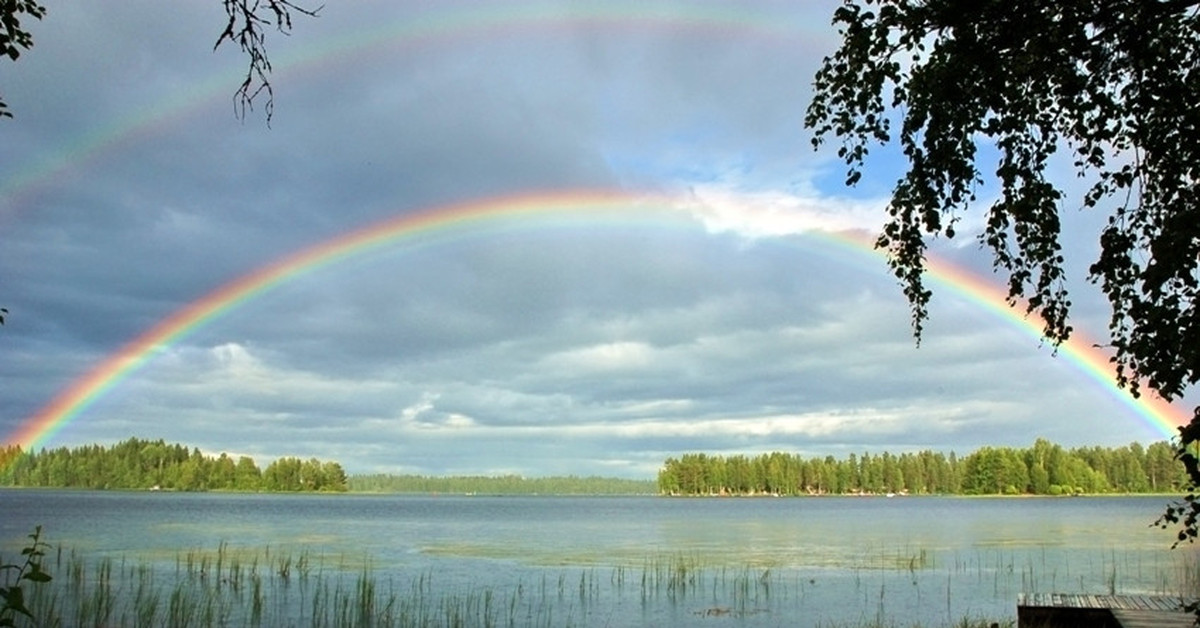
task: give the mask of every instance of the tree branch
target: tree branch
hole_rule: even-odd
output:
[[[264,108],[269,126],[273,113],[273,91],[268,77],[272,68],[266,49],[266,32],[271,27],[284,34],[289,34],[292,28],[292,11],[315,18],[323,6],[312,9],[301,7],[288,0],[259,0],[222,0],[229,20],[214,45],[214,50],[227,41],[236,43],[249,60],[245,78],[234,95],[235,111],[239,119],[243,119],[247,110],[252,110],[255,99],[264,94],[266,98]]]

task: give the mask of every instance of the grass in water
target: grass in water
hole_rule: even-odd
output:
[[[33,618],[18,617],[15,625],[142,626],[303,626],[326,627],[371,626],[481,626],[486,627],[620,625],[688,625],[721,621],[723,625],[791,623],[826,604],[821,586],[854,588],[867,615],[849,623],[809,623],[833,628],[896,627],[916,625],[893,618],[898,595],[916,594],[918,602],[946,605],[939,625],[957,628],[1012,627],[1010,618],[956,618],[954,578],[976,580],[998,590],[1030,586],[1038,579],[1070,581],[1076,574],[1046,575],[1039,565],[1023,564],[1011,554],[943,557],[944,587],[917,578],[920,571],[934,569],[934,557],[923,549],[875,552],[839,584],[826,584],[794,570],[768,565],[739,566],[708,562],[699,554],[656,555],[634,564],[540,570],[495,585],[484,573],[478,582],[463,584],[427,571],[399,581],[377,573],[367,558],[328,557],[307,552],[289,553],[273,548],[238,548],[222,542],[215,551],[186,551],[169,560],[139,562],[107,556],[91,557],[61,548],[46,569],[60,577],[26,592],[25,602]],[[1122,572],[1139,568],[1161,573],[1162,593],[1180,593],[1200,582],[1200,560],[1193,554],[1181,562],[1150,566],[1110,556],[1100,565],[1106,584],[1116,589]]]

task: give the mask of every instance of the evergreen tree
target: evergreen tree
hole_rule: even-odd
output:
[[[851,454],[841,461],[831,457],[805,459],[797,455],[774,452],[749,458],[741,454],[724,457],[694,452],[666,460],[658,475],[659,493],[691,495],[732,494],[830,494],[906,492],[910,494],[1057,495],[1066,494],[1120,492],[1136,493],[1180,491],[1188,479],[1173,459],[1171,444],[1162,441],[1146,447],[1136,444],[1114,448],[1092,447],[1069,451],[1044,439],[1037,439],[1031,448],[982,447],[959,461],[954,451],[947,455],[929,450],[895,455],[890,452]]]
[[[235,466],[234,475],[234,488],[243,491],[256,491],[262,489],[262,474],[258,466],[254,463],[253,459],[247,456],[241,456]]]
[[[168,444],[161,440],[147,441],[131,438],[111,446],[89,445],[69,449],[64,447],[32,453],[15,448],[0,449],[0,485],[13,486],[107,489],[146,489],[155,487],[188,491],[223,490],[259,490],[263,489],[262,474],[251,458],[243,456],[235,463],[228,454],[222,453],[216,458],[204,455],[198,448],[189,449],[181,444]],[[276,490],[314,490],[345,491],[349,480],[339,463],[314,460],[306,463],[308,484],[299,483],[300,474],[296,473],[285,483],[289,488]]]

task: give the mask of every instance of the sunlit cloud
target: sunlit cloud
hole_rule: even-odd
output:
[[[654,356],[654,350],[644,342],[622,341],[571,349],[547,356],[545,360],[546,367],[554,369],[568,369],[575,373],[583,372],[636,369],[651,364]]]
[[[700,183],[689,186],[689,194],[681,199],[681,206],[701,221],[711,233],[733,233],[749,238],[773,237],[817,232],[863,231],[876,234],[883,225],[885,200],[871,202],[832,197],[806,197],[775,190],[746,191],[723,183]]]

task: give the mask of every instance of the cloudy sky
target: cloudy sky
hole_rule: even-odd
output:
[[[231,101],[245,62],[231,46],[211,50],[223,20],[219,2],[144,2],[51,4],[46,20],[31,24],[36,48],[0,69],[0,88],[16,117],[0,123],[0,304],[11,311],[0,333],[0,435],[16,434],[31,417],[133,339],[189,304],[268,264],[377,222],[454,206],[501,212],[553,196],[544,213],[442,226],[290,276],[165,345],[40,445],[56,446],[152,437],[266,460],[285,455],[340,460],[350,472],[580,474],[651,478],[665,457],[691,451],[755,453],[780,450],[808,455],[925,449],[965,452],[986,444],[1027,446],[1039,435],[1071,446],[1161,440],[1162,434],[1063,356],[1055,357],[1017,324],[946,285],[937,291],[924,341],[914,345],[906,303],[880,258],[846,239],[878,227],[897,163],[882,150],[868,179],[848,190],[831,151],[812,151],[802,120],[815,67],[837,44],[828,20],[836,2],[382,2],[329,3],[317,19],[298,18],[292,36],[270,35],[276,110],[269,128],[260,108],[239,121]],[[1067,227],[1083,234],[1068,242],[1077,325],[1100,337],[1107,319],[1103,304],[1083,274],[1097,247],[1088,231],[1104,219],[1065,208]],[[955,240],[934,245],[946,263],[990,279],[989,260],[971,236],[974,216]],[[607,197],[607,214],[580,201]]]

